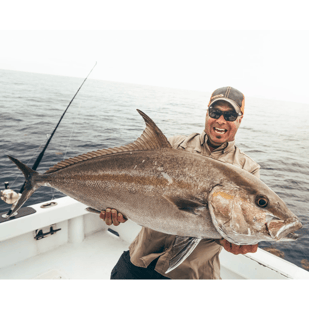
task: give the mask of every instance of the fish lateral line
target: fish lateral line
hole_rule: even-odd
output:
[[[63,178],[63,181],[70,180],[70,179],[74,180],[87,181],[94,181],[98,182],[100,181],[105,182],[103,181],[109,182],[113,181],[117,183],[121,183],[136,184],[146,186],[163,186],[165,187],[170,186],[179,188],[184,189],[192,189],[193,187],[192,185],[184,181],[178,180],[173,179],[172,183],[162,175],[162,177],[144,176],[131,175],[127,173],[120,174],[106,173],[91,175],[72,175]],[[48,175],[44,174],[39,176],[52,180],[52,174]],[[49,176],[46,178],[43,176]]]

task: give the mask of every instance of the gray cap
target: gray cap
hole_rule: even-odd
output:
[[[244,96],[241,92],[234,88],[230,87],[221,87],[223,88],[219,88],[212,93],[208,106],[209,106],[218,101],[225,101],[231,104],[235,110],[238,114],[240,113],[244,114],[245,101],[245,97]]]

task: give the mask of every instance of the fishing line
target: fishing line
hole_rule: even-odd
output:
[[[70,137],[66,147],[66,149],[64,153],[62,161],[65,160],[66,155],[69,147],[70,143],[71,140],[76,127],[77,120],[79,116],[81,104],[81,100],[79,103],[77,114],[77,115],[74,120],[73,123],[73,127],[71,131]],[[52,194],[51,200],[54,200],[54,196],[55,196],[56,189],[55,189],[51,187],[51,196]]]
[[[80,100],[78,107],[77,115],[73,121],[73,127],[71,131],[70,137],[65,150],[62,161],[65,160],[69,147],[71,140],[75,131],[76,126],[78,118],[79,118],[81,103],[81,101]],[[82,86],[96,65],[98,63],[96,62],[94,66],[87,76],[78,90],[79,92],[79,90]],[[52,196],[51,200],[53,200],[55,195],[56,190],[55,189],[51,187],[51,191]],[[74,99],[76,95],[75,95],[72,100]]]
[[[80,101],[77,113],[77,115],[74,120],[73,124],[73,128],[72,128],[69,140],[64,154],[63,159],[64,160],[65,160],[68,149],[69,148],[70,142],[72,138],[73,134],[75,131],[77,120],[79,116],[80,113],[81,101]]]
[[[33,170],[36,170],[42,159],[44,155],[45,151],[49,144],[58,127],[64,116],[66,112],[75,98],[81,88],[94,68],[96,66],[97,62],[95,64],[82,83],[68,105],[61,117],[53,131],[43,149],[37,158],[33,166],[32,167]],[[21,188],[19,193],[22,193],[26,182],[25,181],[23,185]]]

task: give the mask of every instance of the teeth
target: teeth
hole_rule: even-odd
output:
[[[215,131],[221,134],[224,134],[226,130],[224,129],[214,128]]]

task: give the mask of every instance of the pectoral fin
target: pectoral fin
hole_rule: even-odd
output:
[[[188,237],[176,236],[172,249],[172,257],[169,262],[169,267],[165,273],[167,273],[173,270],[179,266],[193,251],[202,239],[192,237]]]
[[[186,198],[174,196],[170,197],[171,196],[162,196],[171,203],[175,205],[178,209],[184,211],[197,215],[199,210],[203,210],[208,206],[204,202],[193,197]]]

